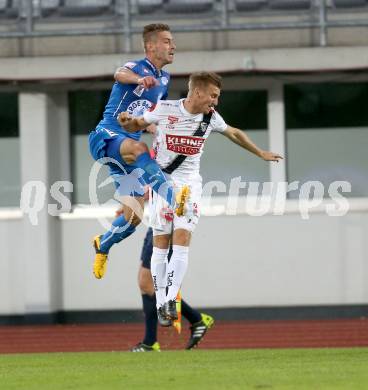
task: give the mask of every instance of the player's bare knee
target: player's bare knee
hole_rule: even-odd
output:
[[[167,249],[169,248],[170,240],[170,235],[159,235],[161,234],[155,235],[155,231],[154,230],[153,242],[153,246],[160,249]]]
[[[191,237],[191,232],[187,231],[189,230],[181,229],[177,229],[174,231],[173,238],[173,244],[176,245],[185,246],[189,246]]]
[[[145,153],[149,152],[149,150],[147,146],[144,142],[135,142],[133,152],[136,158],[142,154]]]
[[[121,143],[120,148],[120,154],[122,158],[126,163],[130,164],[134,162],[136,158],[135,154],[134,153],[134,145],[137,142],[131,139],[126,139]]]

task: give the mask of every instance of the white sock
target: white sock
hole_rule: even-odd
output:
[[[151,273],[153,281],[156,296],[157,308],[158,308],[164,304],[166,297],[166,276],[167,260],[167,256],[169,249],[161,249],[153,246],[153,250],[151,260]]]
[[[169,263],[167,266],[167,278],[168,292],[166,297],[166,301],[175,300],[175,299],[183,281],[187,269],[188,263],[188,259],[189,247],[181,246],[177,245],[173,245],[173,253]]]

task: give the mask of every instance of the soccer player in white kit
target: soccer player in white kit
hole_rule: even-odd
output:
[[[183,216],[178,216],[173,213],[162,213],[165,208],[164,201],[159,197],[154,195],[150,207],[150,222],[153,229],[153,250],[151,262],[151,272],[155,289],[159,319],[177,319],[175,300],[187,269],[189,248],[191,236],[198,222],[200,211],[200,203],[202,188],[202,179],[200,175],[200,160],[205,142],[212,131],[219,132],[235,143],[266,161],[277,161],[283,157],[275,153],[262,150],[250,140],[246,133],[225,123],[220,114],[216,112],[214,108],[218,103],[221,87],[221,76],[207,71],[191,74],[189,81],[189,90],[186,99],[160,101],[141,117],[132,117],[127,113],[121,113],[118,119],[120,124],[128,131],[138,131],[145,128],[153,123],[157,125],[155,144],[157,162],[173,184],[179,188],[185,185],[189,186],[190,192],[188,196],[187,209]],[[173,253],[169,265],[167,261],[170,241],[172,241]]]

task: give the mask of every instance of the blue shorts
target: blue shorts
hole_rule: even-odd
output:
[[[114,179],[116,188],[119,190],[119,195],[143,196],[145,183],[142,177],[143,171],[133,163],[134,164],[127,164],[122,158],[120,152],[120,145],[125,139],[130,138],[128,135],[98,126],[96,129],[89,134],[89,146],[92,157],[97,161],[104,158],[110,158],[116,161],[104,163],[109,166],[110,174]]]
[[[142,267],[143,267],[150,270],[151,264],[151,260],[153,248],[153,235],[152,228],[149,228],[144,239],[141,255]],[[169,259],[170,259],[172,255],[172,248],[171,246],[169,251],[168,258]]]

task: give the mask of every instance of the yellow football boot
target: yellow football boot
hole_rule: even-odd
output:
[[[100,240],[101,236],[96,236],[93,241],[93,243],[96,253],[93,267],[93,271],[94,275],[97,279],[101,279],[104,275],[106,271],[108,256],[107,254],[103,253],[101,253],[100,248]]]

